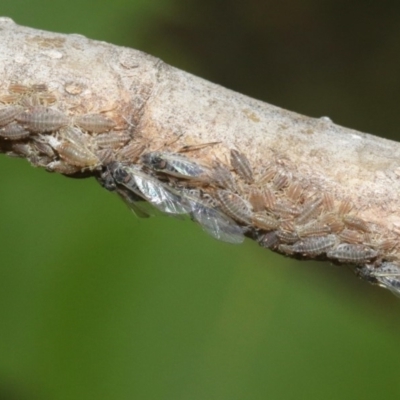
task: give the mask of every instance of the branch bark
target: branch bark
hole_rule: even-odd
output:
[[[198,181],[155,170],[148,173],[176,190],[200,188],[202,199],[209,198],[250,237],[266,247],[297,258],[318,258],[340,263],[351,263],[366,278],[396,291],[400,277],[397,267],[400,263],[399,237],[400,233],[400,147],[398,143],[339,126],[326,117],[316,119],[303,116],[239,94],[174,68],[153,57],[138,51],[88,39],[82,36],[46,32],[17,25],[9,18],[0,18],[0,73],[2,84],[0,95],[0,151],[9,155],[27,158],[33,165],[74,177],[94,176],[110,189],[107,173],[117,190],[126,197],[130,190],[121,177],[115,182],[115,170],[121,165],[126,178],[130,168],[143,165],[141,154],[156,150],[166,154],[178,154],[184,149],[194,149],[186,156],[194,163],[203,167],[207,172],[208,181]],[[221,169],[233,171],[231,185],[217,182],[216,177]],[[256,216],[272,223],[271,228],[261,228]],[[231,161],[232,150],[238,151],[239,165]],[[250,165],[250,178],[240,167],[245,167],[247,157]],[[382,265],[391,267],[389,274],[381,270]],[[230,197],[226,202],[220,197],[224,194]],[[127,199],[134,201],[137,193]]]

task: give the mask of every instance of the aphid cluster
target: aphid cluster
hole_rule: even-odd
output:
[[[56,94],[49,91],[46,85],[42,84],[25,85],[15,82],[8,87],[7,93],[0,95],[0,150],[9,155],[27,158],[33,165],[45,167],[49,171],[53,171],[69,175],[80,174],[95,170],[100,170],[104,164],[108,164],[114,160],[129,161],[133,151],[129,146],[125,146],[131,139],[129,128],[119,127],[113,119],[102,113],[94,113],[76,114],[58,102]]]
[[[92,113],[76,114],[57,101],[57,96],[41,84],[31,85],[12,84],[0,98],[0,149],[8,154],[27,158],[32,164],[70,176],[95,176],[106,189],[117,192],[138,216],[146,217],[157,211],[172,215],[187,215],[215,238],[232,243],[241,243],[246,235],[255,240],[262,246],[292,257],[326,259],[336,263],[353,264],[365,279],[400,292],[400,268],[387,257],[396,245],[380,241],[369,224],[358,216],[351,202],[346,199],[339,201],[328,193],[321,193],[296,178],[296,174],[281,160],[272,159],[254,168],[245,154],[236,149],[225,150],[225,162],[216,158],[199,161],[196,152],[220,143],[213,142],[184,147],[172,152],[170,146],[152,151],[146,149],[153,146],[133,135],[131,126],[120,126],[106,113]],[[144,206],[145,201],[150,207]]]

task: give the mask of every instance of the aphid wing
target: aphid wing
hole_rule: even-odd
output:
[[[135,181],[139,189],[143,194],[144,197],[156,207],[160,209],[161,211],[172,214],[184,214],[188,213],[188,209],[183,200],[180,196],[174,193],[167,187],[157,181],[150,179],[144,178],[138,175],[135,175]]]
[[[229,243],[238,244],[242,243],[244,241],[243,230],[230,218],[221,213],[216,210],[193,201],[191,202],[192,208],[192,216],[201,226],[206,232],[215,238]]]

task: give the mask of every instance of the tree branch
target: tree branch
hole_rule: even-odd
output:
[[[329,118],[309,118],[244,96],[174,68],[153,57],[138,51],[88,39],[79,35],[66,35],[41,31],[17,25],[7,17],[0,20],[0,72],[3,83],[0,94],[0,151],[11,156],[25,157],[34,165],[72,177],[95,177],[108,189],[115,190],[134,207],[139,199],[148,200],[164,212],[189,214],[216,238],[239,243],[243,234],[276,251],[297,258],[316,258],[338,263],[352,264],[363,277],[397,292],[400,285],[399,235],[400,147],[398,143],[335,125]]]

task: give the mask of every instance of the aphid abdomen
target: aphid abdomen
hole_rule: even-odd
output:
[[[339,235],[340,240],[347,243],[352,244],[360,244],[364,242],[364,235],[356,231],[347,229],[344,229]]]
[[[58,110],[40,106],[37,107],[33,107],[31,110],[20,113],[15,119],[23,125],[29,130],[34,133],[47,132],[52,132],[57,130],[69,124],[69,120],[68,116]]]
[[[293,202],[296,203],[300,200],[302,196],[303,188],[299,182],[292,182],[288,187],[286,191],[286,194],[289,199]]]
[[[371,248],[360,244],[354,244],[342,243],[327,253],[327,257],[329,258],[338,260],[340,262],[348,262],[358,264],[367,262],[377,257],[378,256],[378,252]]]
[[[10,105],[12,106],[8,106],[1,108],[0,109],[0,126],[4,126],[8,124],[14,120],[18,114],[20,114],[23,110],[22,106],[16,105]]]
[[[290,247],[292,252],[301,254],[305,256],[315,256],[320,255],[325,253],[334,246],[336,245],[338,241],[335,235],[328,235],[324,236],[316,237],[311,237],[305,238],[295,243]]]
[[[258,188],[250,188],[248,199],[252,207],[255,212],[263,211],[266,207],[265,202],[265,195],[263,191]]]
[[[278,230],[277,229],[276,234],[280,241],[286,244],[291,244],[297,242],[299,239],[299,237],[297,233],[284,230]]]
[[[298,207],[292,204],[292,203],[285,200],[282,200],[276,203],[271,211],[276,215],[283,218],[287,217],[291,217],[299,215],[300,211]]]
[[[17,140],[22,139],[28,137],[31,133],[22,126],[16,123],[11,123],[0,129],[0,137],[9,140]]]
[[[54,172],[59,173],[65,175],[71,175],[80,171],[80,167],[75,166],[70,164],[69,163],[62,160],[58,160],[50,163],[46,166],[46,170],[50,172]]]
[[[364,232],[368,232],[370,231],[368,226],[366,222],[359,218],[355,216],[349,215],[344,215],[343,217],[343,221],[345,225],[349,228],[357,230]]]
[[[108,118],[101,114],[86,114],[84,115],[76,116],[73,121],[76,125],[85,130],[89,132],[96,133],[101,133],[108,132],[116,126],[116,123],[112,120]]]
[[[254,180],[251,166],[249,161],[247,157],[242,153],[236,150],[232,149],[230,152],[230,161],[231,165],[236,172],[246,183],[251,184]]]
[[[238,195],[232,192],[225,190],[216,190],[216,196],[219,201],[224,212],[235,220],[246,225],[250,225],[251,223],[252,212],[248,203]]]
[[[266,214],[267,213],[258,212],[252,214],[252,222],[255,227],[268,231],[274,230],[278,228],[279,226],[279,222],[274,216]]]
[[[303,209],[300,215],[297,218],[295,223],[299,225],[304,224],[320,212],[320,207],[322,203],[322,199],[318,197],[318,199],[312,201],[304,205]]]
[[[86,148],[77,145],[71,142],[64,142],[57,146],[56,149],[60,156],[62,158],[71,165],[83,168],[94,167],[98,166],[100,161],[98,157]]]
[[[210,175],[210,182],[214,185],[224,189],[228,189],[233,191],[237,188],[236,187],[233,177],[230,171],[225,167],[219,164],[215,164],[217,165],[214,165],[212,171]]]
[[[144,145],[137,142],[131,142],[126,145],[116,152],[116,157],[119,161],[128,162],[132,162],[136,161],[141,154],[142,154],[145,149]]]
[[[299,236],[302,237],[321,236],[327,235],[332,232],[331,231],[330,227],[328,225],[318,222],[312,222],[305,225],[299,226],[296,229]]]
[[[108,132],[110,133],[106,133],[100,134],[94,137],[94,142],[98,147],[102,148],[106,148],[117,149],[121,147],[125,144],[131,139],[131,135],[127,132]]]

